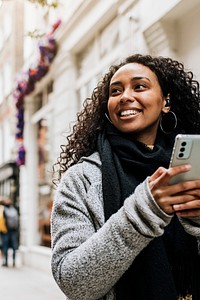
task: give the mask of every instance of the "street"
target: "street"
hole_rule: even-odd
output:
[[[19,258],[14,269],[12,266],[6,267],[0,267],[0,283],[1,299],[11,300],[15,299],[16,300],[65,300],[66,298],[57,285],[54,280],[51,274],[46,273],[35,269],[26,267],[21,265]]]

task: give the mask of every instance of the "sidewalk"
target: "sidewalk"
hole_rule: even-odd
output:
[[[17,262],[15,269],[11,266],[7,267],[0,267],[0,283],[1,299],[11,300],[15,299],[16,300],[65,300],[66,298],[57,285],[54,280],[51,274],[39,271],[35,269],[26,267]]]

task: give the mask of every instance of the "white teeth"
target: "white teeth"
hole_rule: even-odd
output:
[[[121,113],[121,117],[122,116],[135,115],[139,112],[135,110],[125,110],[127,111],[122,111]]]

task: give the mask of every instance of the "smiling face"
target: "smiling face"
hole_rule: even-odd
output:
[[[148,67],[137,63],[129,63],[118,69],[111,79],[110,86],[108,104],[108,110],[110,118],[114,126],[120,131],[126,133],[132,133],[137,140],[146,144],[154,144],[160,119],[162,112],[166,112],[170,109],[165,107],[166,102],[161,90],[157,77]]]

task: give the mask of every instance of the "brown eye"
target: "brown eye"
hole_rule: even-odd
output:
[[[111,88],[110,94],[111,96],[115,96],[121,93],[121,89],[117,88],[113,88],[112,90]]]
[[[137,84],[135,87],[136,90],[141,90],[146,88],[147,87],[143,84]]]

